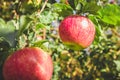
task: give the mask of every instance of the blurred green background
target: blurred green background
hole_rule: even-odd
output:
[[[50,54],[53,60],[54,68],[54,72],[51,80],[120,80],[120,9],[119,0],[0,0],[0,80],[4,80],[2,74],[2,70],[3,64],[6,58],[13,52],[21,48],[33,46],[36,46],[41,48]],[[92,20],[96,27],[96,34],[95,39],[91,46],[83,50],[75,51],[71,49],[70,49],[63,44],[59,38],[58,29],[60,22],[67,16],[72,15],[75,14],[85,16]]]

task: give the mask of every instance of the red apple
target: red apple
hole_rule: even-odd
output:
[[[72,15],[67,17],[62,21],[61,22],[59,28],[59,34],[62,41],[62,42],[68,46],[73,49],[78,50],[85,48],[86,48],[93,42],[95,34],[95,27],[91,20],[83,16],[76,15]]]
[[[4,64],[3,69],[3,75],[5,80],[50,80],[52,76],[53,70],[53,65],[51,57],[41,49],[36,47],[33,48],[33,47],[29,48],[25,48],[17,51],[12,54],[12,55],[7,58]]]

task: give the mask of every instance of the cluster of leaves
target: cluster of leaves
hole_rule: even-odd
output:
[[[18,0],[1,0],[0,5],[0,9],[2,10],[0,14],[1,18],[0,19],[0,80],[4,80],[2,78],[2,68],[4,61],[8,55],[9,55],[14,51],[18,49],[30,46],[36,46],[41,48],[48,52],[52,57],[54,65],[54,71],[53,75],[52,80],[119,80],[120,78],[120,32],[120,23],[119,25],[120,19],[120,11],[120,7],[117,3],[115,4],[111,4],[106,0],[57,0],[59,1],[51,0]],[[60,22],[63,18],[73,14],[75,14],[85,16],[91,19],[94,23],[96,27],[96,34],[95,39],[93,43],[89,48],[79,51],[75,51],[68,48],[64,45],[62,43],[60,39],[59,40],[58,30],[58,26]]]

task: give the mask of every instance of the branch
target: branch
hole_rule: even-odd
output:
[[[48,0],[45,0],[45,2],[40,11],[38,11],[38,15],[40,15],[43,11],[44,10],[46,5],[47,5]],[[46,37],[46,29],[43,29],[43,36],[42,36],[44,40]]]
[[[43,29],[43,38],[45,41],[46,37],[46,29]]]
[[[112,29],[111,31],[117,36],[120,37],[120,34],[116,32],[116,31]]]
[[[41,9],[39,13],[40,15],[42,13],[48,1],[49,0],[45,0],[45,2]]]

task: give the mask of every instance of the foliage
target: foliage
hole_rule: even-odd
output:
[[[56,2],[55,0],[43,0],[1,0],[0,3],[0,11],[1,9],[0,17],[1,15],[0,22],[0,80],[3,80],[2,73],[2,68],[4,61],[12,52],[21,48],[32,46],[36,46],[41,48],[48,52],[51,56],[53,60],[54,66],[54,71],[53,75],[52,80],[119,80],[120,78],[120,27],[119,21],[120,23],[120,18],[119,20],[120,14],[120,7],[117,3],[115,4],[111,4],[106,0],[60,0],[60,2]],[[59,37],[58,30],[58,26],[61,20],[67,16],[71,15],[74,14],[85,16],[91,19],[94,23],[96,27],[96,34],[95,39],[92,45],[86,49],[79,51],[75,51],[70,49],[64,45],[61,41]]]

